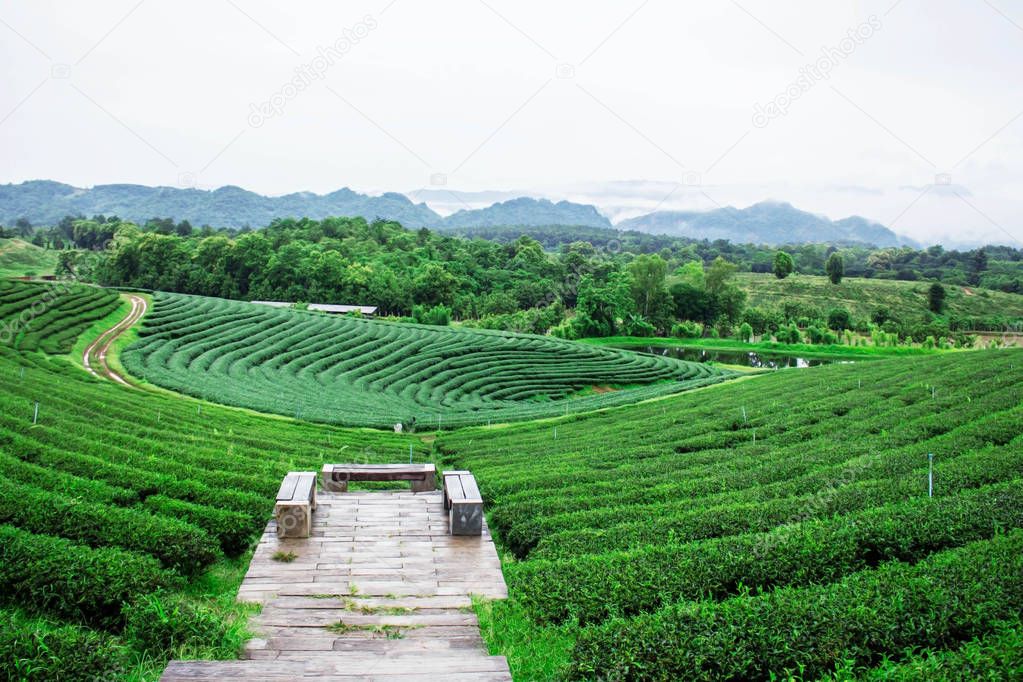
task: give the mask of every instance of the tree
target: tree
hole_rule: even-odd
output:
[[[827,324],[830,329],[840,331],[851,328],[851,317],[849,311],[844,308],[834,308],[829,311]]]
[[[930,286],[928,293],[928,302],[929,308],[934,314],[939,314],[943,311],[945,304],[946,292],[944,287],[939,283],[935,282]]]
[[[794,260],[786,251],[778,251],[775,255],[773,262],[773,272],[777,279],[781,279],[785,278],[794,271]]]
[[[844,263],[842,257],[839,253],[835,252],[828,257],[825,266],[826,272],[831,282],[836,285],[840,283],[844,275]]]
[[[576,314],[572,322],[577,337],[594,336],[611,336],[617,334],[622,325],[635,311],[630,289],[630,279],[627,273],[616,271],[609,276],[606,284],[597,283],[590,274],[582,276],[579,283]]]
[[[729,262],[719,255],[711,264],[705,274],[705,285],[707,292],[713,295],[718,295],[729,285],[737,267],[734,263]]]
[[[637,310],[645,317],[649,318],[653,308],[652,304],[660,298],[664,290],[664,285],[667,268],[667,263],[657,254],[651,255],[641,254],[629,264],[628,270],[633,279],[632,290]]]

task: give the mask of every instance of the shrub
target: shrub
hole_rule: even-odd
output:
[[[574,618],[583,623],[599,622],[615,615],[633,615],[684,599],[725,598],[744,588],[763,591],[782,585],[800,585],[829,582],[887,560],[917,561],[934,551],[989,537],[1001,529],[1023,527],[1023,483],[1018,481],[965,492],[952,498],[919,499],[875,508],[855,514],[779,527],[775,532],[740,535],[680,545],[669,544],[627,552],[582,557],[569,561],[535,561],[509,566],[509,581],[514,593],[538,619],[555,623]]]
[[[218,557],[218,546],[205,532],[194,526],[175,519],[157,516],[141,511],[79,501],[5,481],[0,481],[0,523],[9,523],[33,533],[59,536],[95,547],[117,547],[142,552],[158,558],[165,566],[186,575],[194,575]]]
[[[122,606],[161,588],[177,586],[182,583],[174,574],[163,571],[156,559],[113,548],[94,549],[59,538],[37,535],[4,525],[0,527],[0,601],[21,606],[69,620],[110,628],[120,627]]]
[[[123,649],[110,635],[79,626],[54,623],[46,620],[28,617],[16,611],[0,610],[0,677],[9,680],[45,681],[56,680],[91,682],[103,679],[119,679],[125,674],[126,657]]]
[[[671,332],[671,336],[678,338],[700,338],[703,334],[703,325],[697,322],[689,321],[683,321],[672,325]]]
[[[827,323],[828,328],[837,331],[842,331],[852,327],[851,316],[848,310],[844,308],[837,307],[830,310],[828,314]]]
[[[745,342],[751,342],[753,335],[753,329],[749,323],[743,322],[740,326],[738,332],[738,338]]]
[[[896,562],[852,575],[835,584],[804,588],[782,588],[760,597],[739,597],[723,602],[684,602],[650,615],[629,620],[617,619],[599,627],[582,630],[575,647],[569,676],[573,679],[590,679],[597,674],[611,679],[762,680],[773,679],[772,673],[797,671],[805,678],[816,678],[834,671],[836,663],[863,665],[886,656],[897,656],[924,640],[931,646],[945,648],[990,632],[998,621],[1018,616],[1023,597],[1023,531],[1017,529],[1006,535],[935,555],[914,566]]]

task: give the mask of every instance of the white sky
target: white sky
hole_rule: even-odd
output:
[[[1019,246],[1023,233],[1023,1],[1013,0],[813,2],[709,1],[549,2],[489,0],[272,3],[264,0],[111,0],[92,2],[0,1],[0,183],[46,178],[83,186],[115,182],[214,188],[228,183],[270,195],[302,190],[326,192],[345,186],[371,192],[416,190],[443,173],[449,189],[512,190],[592,201],[614,217],[660,208],[702,208],[776,198],[836,218],[857,212],[924,241],[992,240]],[[804,86],[786,113],[757,128],[752,121],[755,104],[766,105],[799,77],[801,70],[874,15],[872,35],[835,59],[830,77]],[[354,31],[362,35],[309,87],[288,97],[279,111],[253,126],[252,105],[272,99],[318,51]],[[624,180],[654,181],[636,196],[605,184]],[[649,197],[652,188],[668,187],[663,200]],[[948,174],[950,185],[934,185],[937,174]]]

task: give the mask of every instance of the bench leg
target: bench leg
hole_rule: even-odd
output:
[[[325,472],[322,477],[323,479],[322,483],[324,491],[330,492],[345,493],[348,491],[348,480],[335,480],[332,474]]]
[[[308,538],[311,532],[311,514],[310,503],[278,504],[275,508],[275,516],[277,523],[277,534],[279,538]]]
[[[434,491],[436,488],[435,474],[432,472],[427,472],[423,480],[419,481],[415,480],[411,481],[411,489],[413,493]]]
[[[461,535],[478,536],[482,534],[483,511],[481,502],[462,502],[450,500],[449,527],[451,535]]]

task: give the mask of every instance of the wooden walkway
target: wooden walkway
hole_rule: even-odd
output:
[[[505,658],[486,654],[469,594],[501,599],[508,596],[498,557],[486,526],[482,537],[454,537],[449,534],[440,491],[426,493],[386,492],[319,493],[311,538],[278,540],[273,520],[266,529],[239,592],[239,600],[264,604],[261,612],[250,624],[257,637],[249,642],[241,661],[171,661],[160,680],[167,682],[202,679],[273,680],[359,680],[402,681],[443,679],[447,682],[512,680]],[[297,556],[291,563],[273,560],[276,552],[292,552]]]

